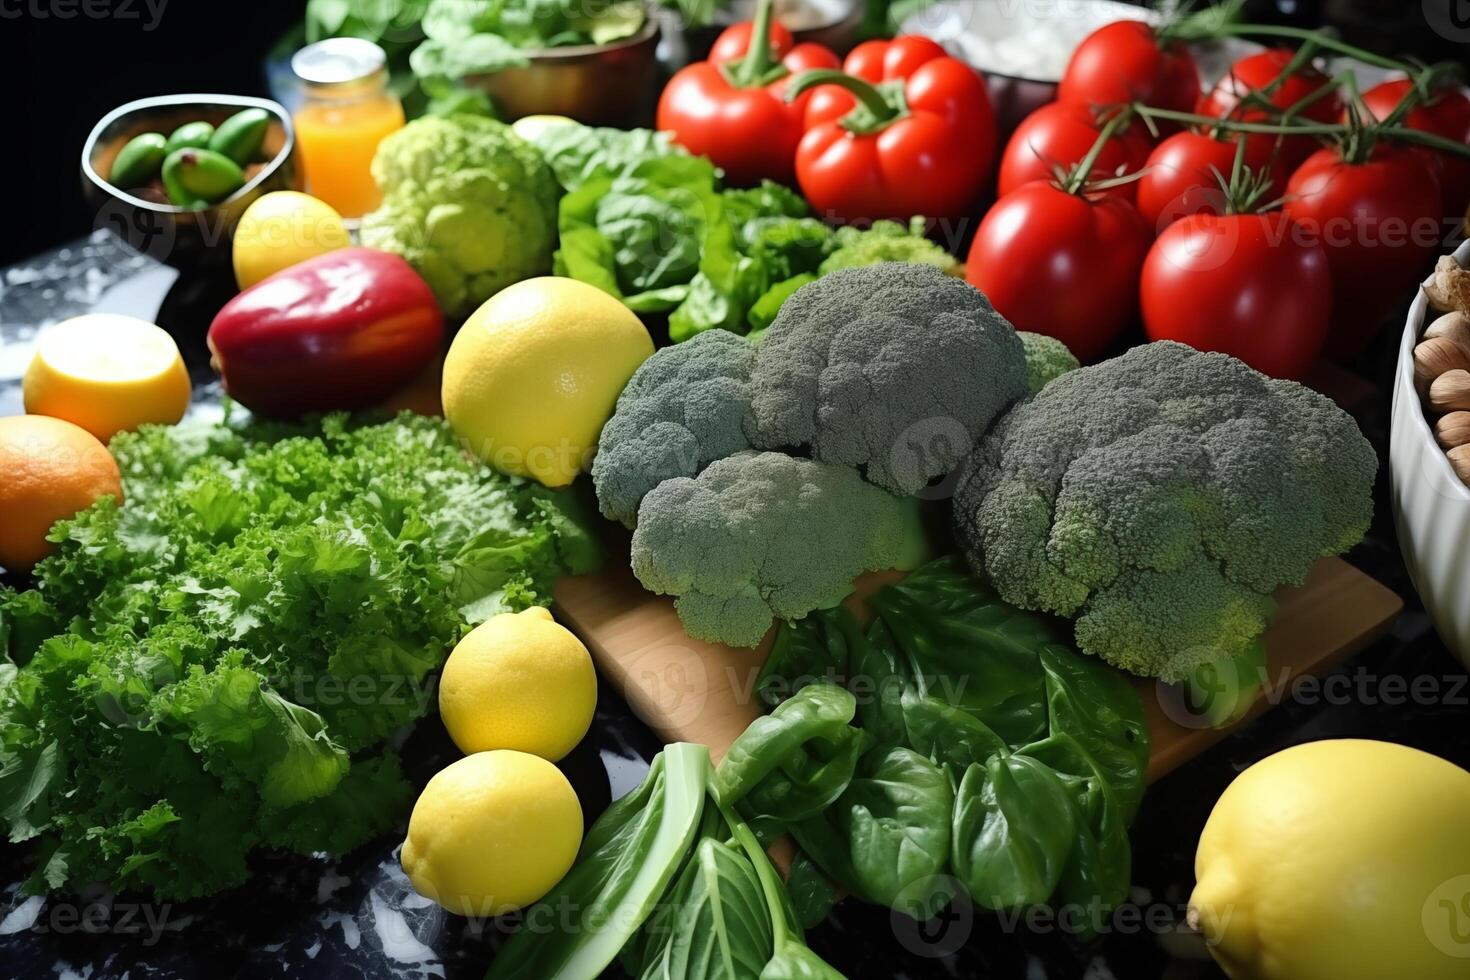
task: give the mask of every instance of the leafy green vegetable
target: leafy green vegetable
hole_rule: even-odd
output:
[[[382,832],[401,816],[411,792],[386,741],[430,706],[428,679],[472,620],[546,601],[559,573],[594,566],[597,556],[570,496],[499,476],[465,457],[445,423],[407,415],[381,424],[352,424],[339,415],[301,426],[188,424],[121,435],[111,445],[124,475],[126,507],[104,501],[52,529],[59,552],[37,566],[34,591],[0,591],[0,810],[13,841],[41,838],[43,858],[32,888],[79,887],[94,881],[174,899],[208,894],[244,881],[247,855],[256,848],[344,852]]]
[[[1122,675],[1059,644],[1056,623],[1007,606],[965,572],[953,556],[930,563],[867,599],[875,619],[865,634],[845,609],[828,610],[782,627],[757,687],[774,710],[735,741],[715,777],[723,799],[751,819],[788,828],[823,875],[862,898],[925,918],[949,901],[956,880],[983,907],[1008,910],[1051,901],[1106,907],[1123,900],[1129,883],[1130,855],[1126,829],[1141,799],[1148,754],[1146,730],[1137,693]],[[839,747],[859,746],[855,766],[837,765]],[[844,682],[855,697],[849,703],[831,681]],[[827,803],[841,777],[846,784]]]
[[[565,192],[574,192],[597,176],[616,177],[625,174],[647,160],[687,154],[683,148],[672,142],[671,134],[647,129],[622,130],[614,128],[587,126],[569,122],[535,127],[526,138],[542,154]]]
[[[556,912],[561,931],[551,934],[528,929],[510,938],[491,965],[486,980],[593,980],[617,957],[631,976],[662,980],[744,980],[805,977],[840,980],[840,976],[806,947],[788,894],[752,829],[732,811],[719,803],[705,746],[680,743],[668,746],[655,759],[643,784],[609,808],[590,830],[574,867],[541,903]]]

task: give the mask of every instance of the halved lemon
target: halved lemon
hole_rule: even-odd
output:
[[[184,416],[190,402],[191,384],[178,347],[168,333],[145,320],[118,314],[88,314],[54,324],[41,332],[36,351],[22,383],[26,412],[63,419],[83,428],[105,444],[119,431],[131,431],[146,423],[174,424]]]

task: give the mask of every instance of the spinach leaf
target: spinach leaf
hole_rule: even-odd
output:
[[[783,621],[779,623],[771,650],[757,678],[755,687],[758,695],[768,708],[775,708],[807,685],[819,681],[841,683],[845,679],[848,656],[844,638],[839,631],[823,628],[820,621],[823,613],[819,611],[797,621]]]
[[[971,765],[982,764],[995,755],[1007,751],[1008,747],[1004,740],[976,717],[939,699],[923,695],[913,688],[903,691],[901,704],[907,744],[922,755],[961,774]]]
[[[803,928],[815,927],[826,918],[836,901],[836,890],[832,882],[809,856],[802,852],[798,852],[792,862],[786,884],[795,917]]]
[[[917,918],[929,918],[947,903],[952,893],[943,873],[949,861],[954,796],[947,778],[933,763],[905,747],[876,747],[863,761],[863,768],[834,806],[820,816],[792,827],[799,845],[835,880],[867,900],[901,910]]]
[[[710,776],[709,752],[704,746],[678,743],[667,746],[655,759],[646,779],[634,792],[614,803],[587,833],[575,865],[542,901],[566,921],[565,930],[553,936],[528,930],[517,933],[502,948],[488,971],[486,980],[597,977],[648,918],[688,854],[703,814]]]
[[[782,823],[806,819],[827,808],[841,795],[851,781],[865,743],[863,732],[849,726],[857,706],[853,694],[829,682],[809,685],[770,714],[756,720],[733,742],[713,780],[717,796],[726,807],[744,802],[757,813]]]
[[[605,127],[592,127],[568,122],[560,125],[550,125],[534,130],[528,138],[548,163],[562,188],[567,192],[575,191],[596,177],[614,178],[630,171],[645,160],[669,156],[685,155],[685,151],[672,141],[670,134],[646,129],[624,130]]]
[[[954,870],[976,904],[992,910],[1019,909],[1046,902],[1056,890],[1076,840],[1077,816],[1071,794],[1053,769],[1025,755],[997,756],[985,764],[968,767],[956,795],[953,819]]]

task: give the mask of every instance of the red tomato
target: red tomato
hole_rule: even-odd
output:
[[[1150,340],[1176,340],[1201,350],[1225,352],[1270,376],[1299,379],[1320,356],[1332,316],[1332,285],[1326,252],[1300,234],[1286,214],[1279,213],[1232,215],[1197,214],[1177,221],[1161,233],[1144,261],[1140,292],[1144,328]]]
[[[1293,175],[1286,188],[1285,212],[1325,249],[1332,273],[1336,313],[1327,351],[1334,356],[1350,356],[1359,352],[1381,325],[1388,312],[1403,299],[1441,242],[1440,193],[1434,174],[1423,157],[1404,148],[1380,143],[1365,164],[1345,163],[1337,148],[1325,148],[1312,155]]]
[[[1470,98],[1457,86],[1437,91],[1431,100],[1412,108],[1401,123],[1404,127],[1434,134],[1463,143],[1470,143]],[[1470,210],[1470,158],[1416,146],[1414,150],[1433,162],[1439,177],[1447,213],[1458,215]],[[1375,119],[1381,120],[1389,115],[1412,86],[1408,79],[1385,81],[1363,93],[1362,100]]]
[[[1108,196],[1084,197],[1067,193],[1044,179],[1024,185],[999,200],[982,220],[967,260],[967,277],[1017,329],[1045,334],[1061,339],[1080,360],[1091,361],[1105,351],[1132,319],[1136,310],[1138,275],[1151,238],[1149,228],[1129,202]]]
[[[1002,197],[1031,181],[1053,179],[1053,167],[1065,168],[1082,161],[1102,130],[1091,107],[1075,103],[1056,102],[1042,106],[1022,120],[1007,145],[1001,159],[998,180],[998,196]],[[1097,179],[1135,172],[1141,168],[1151,149],[1151,142],[1143,126],[1135,122],[1110,138],[1104,145],[1092,174]],[[1131,201],[1134,193],[1133,184],[1125,184],[1107,191],[1108,195]]]
[[[1136,203],[1141,214],[1157,232],[1178,219],[1197,213],[1224,214],[1225,197],[1215,171],[1228,180],[1233,168],[1238,136],[1227,141],[1193,131],[1182,131],[1165,139],[1150,154],[1136,188]],[[1246,165],[1254,171],[1266,167],[1272,175],[1273,198],[1284,192],[1285,178],[1278,163],[1273,163],[1269,145],[1246,141]]]
[[[1231,69],[1200,102],[1196,112],[1215,118],[1229,117],[1244,122],[1270,122],[1272,117],[1263,110],[1256,108],[1237,109],[1238,104],[1249,92],[1260,92],[1280,78],[1295,53],[1287,49],[1273,48],[1240,59],[1233,64]],[[1280,110],[1286,109],[1329,82],[1327,77],[1310,65],[1299,69],[1267,96],[1269,103]],[[1286,172],[1291,171],[1317,148],[1318,144],[1311,136],[1294,136],[1282,139],[1279,157]],[[1330,123],[1337,119],[1342,105],[1334,92],[1318,100],[1299,116],[1303,119]],[[1278,137],[1265,134],[1255,134],[1247,138],[1257,145],[1252,152],[1268,150],[1276,144]]]
[[[1074,51],[1058,89],[1058,100],[1098,106],[1140,101],[1150,106],[1190,112],[1201,95],[1198,69],[1187,47],[1177,42],[1161,43],[1151,26],[1141,21],[1121,20],[1101,27],[1086,38]]]

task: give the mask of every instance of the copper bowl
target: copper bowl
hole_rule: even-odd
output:
[[[533,114],[565,115],[585,124],[609,126],[633,126],[642,121],[657,72],[656,50],[660,33],[658,24],[650,15],[636,35],[603,45],[578,45],[526,51],[530,64],[490,73],[467,76],[463,83],[488,93],[500,118],[509,121]]]
[[[98,122],[85,142],[81,159],[83,193],[89,207],[95,211],[94,228],[111,230],[136,250],[177,268],[188,269],[207,261],[227,262],[234,229],[244,211],[258,198],[271,191],[302,188],[296,161],[294,131],[289,113],[275,101],[242,96],[203,94],[185,94],[136,100],[111,111]],[[133,137],[149,131],[167,134],[183,123],[202,119],[216,125],[245,108],[262,108],[273,116],[262,146],[268,162],[247,168],[247,182],[230,197],[208,208],[189,210],[169,203],[162,195],[145,188],[117,188],[106,179],[119,150]]]

